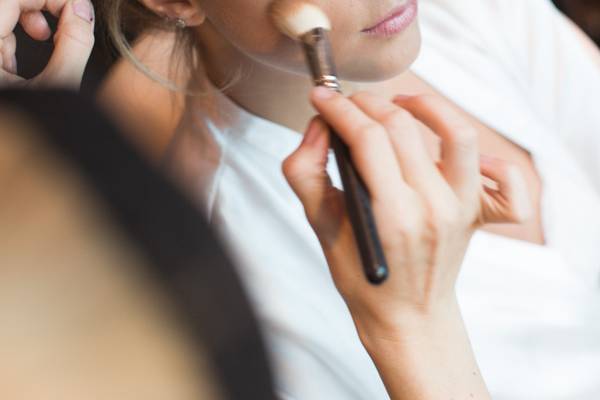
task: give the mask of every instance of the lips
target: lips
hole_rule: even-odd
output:
[[[372,26],[361,31],[363,33],[376,36],[382,36],[386,37],[394,35],[401,32],[409,26],[413,22],[417,15],[417,0],[408,0],[405,4],[394,9],[381,20]]]

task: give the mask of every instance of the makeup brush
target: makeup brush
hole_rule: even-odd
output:
[[[337,77],[328,34],[331,29],[331,23],[326,14],[318,7],[312,4],[296,0],[280,0],[273,3],[270,10],[272,18],[279,30],[291,38],[302,43],[308,65],[315,85],[326,87],[341,93],[341,87]],[[347,208],[357,242],[363,266],[367,279],[374,284],[379,284],[385,281],[389,273],[382,246],[378,234],[374,217],[372,211],[369,193],[351,161],[349,149],[334,131],[330,129],[331,133],[331,141],[342,180]]]

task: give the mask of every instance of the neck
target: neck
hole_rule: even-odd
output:
[[[304,132],[309,121],[316,113],[308,101],[308,94],[312,87],[312,82],[308,75],[305,76],[284,71],[259,62],[249,57],[225,41],[213,29],[206,31],[201,31],[201,39],[204,45],[204,53],[203,58],[206,74],[216,87],[226,87],[225,94],[239,106],[256,115],[287,127],[298,132]],[[344,84],[350,90],[349,84]]]
[[[308,122],[316,113],[308,101],[308,94],[312,86],[309,77],[292,74],[266,66],[253,60],[244,60],[240,71],[237,78],[225,92],[230,99],[249,112],[299,132],[303,132]],[[209,75],[213,83],[222,82],[223,76],[218,76],[213,69]]]

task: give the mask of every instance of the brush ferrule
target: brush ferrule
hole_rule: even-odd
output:
[[[318,86],[323,86],[337,91],[341,91],[341,87],[339,81],[337,77],[332,75],[324,75],[318,78],[314,78],[314,83]]]
[[[301,37],[304,48],[309,68],[315,85],[320,86],[324,86],[337,91],[341,91],[341,86],[338,80],[329,39],[326,30],[322,28],[316,28]]]

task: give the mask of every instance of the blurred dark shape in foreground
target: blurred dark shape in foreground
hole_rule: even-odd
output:
[[[600,46],[600,0],[554,0],[555,4],[569,17],[576,23]]]
[[[0,91],[0,282],[0,398],[25,400],[62,399],[132,400],[273,399],[272,383],[261,337],[237,275],[196,209],[164,178],[145,163],[87,101],[69,93]]]

